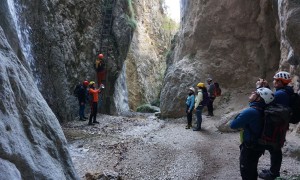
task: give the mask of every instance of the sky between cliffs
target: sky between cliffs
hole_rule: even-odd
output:
[[[165,0],[165,3],[167,7],[167,11],[169,16],[175,21],[178,23],[180,22],[180,0]]]

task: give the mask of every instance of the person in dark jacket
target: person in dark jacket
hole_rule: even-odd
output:
[[[79,120],[82,121],[86,121],[88,118],[84,116],[85,108],[86,104],[88,95],[87,86],[88,88],[89,82],[87,81],[83,81],[82,85],[81,85],[79,90],[78,93],[79,110]]]
[[[261,156],[264,152],[264,148],[258,144],[258,140],[262,129],[262,124],[261,122],[263,114],[263,110],[266,105],[271,103],[274,99],[274,94],[270,89],[266,88],[260,88],[255,91],[249,96],[249,105],[250,107],[242,111],[235,119],[231,121],[230,126],[233,129],[242,129],[241,134],[240,156],[240,170],[241,176],[243,180],[256,180],[258,175],[257,171],[257,167],[258,161]]]
[[[213,109],[214,111],[213,104],[213,103],[216,97],[215,94],[215,86],[213,82],[212,78],[208,78],[207,81],[208,86],[208,90],[209,100],[210,100],[207,105],[208,115],[207,113],[208,118],[210,116],[214,116]]]
[[[283,105],[285,107],[290,107],[290,97],[293,92],[293,88],[287,85],[291,82],[291,78],[289,73],[284,71],[279,71],[281,72],[276,73],[274,77],[273,78],[273,85],[276,90],[274,94],[275,98],[274,103]],[[265,146],[264,148],[269,151],[270,155],[271,164],[270,169],[265,169],[260,172],[259,175],[260,178],[265,179],[271,180],[275,179],[280,176],[280,171],[282,160],[282,149],[280,148],[276,148],[269,146]],[[268,83],[266,81],[266,85],[257,83],[257,86],[267,86]],[[278,145],[278,147],[282,147],[282,145]],[[286,132],[288,129],[287,127]]]

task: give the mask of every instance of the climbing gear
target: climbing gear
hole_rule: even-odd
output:
[[[197,84],[197,87],[202,88],[206,87],[205,86],[205,84],[201,82]]]
[[[195,89],[192,87],[191,87],[188,89],[194,92],[192,93],[195,93]]]
[[[279,71],[281,72],[276,73],[274,77],[272,77],[276,80],[280,80],[284,83],[282,84],[287,84],[291,82],[291,77],[289,73],[284,71]]]
[[[92,81],[88,84],[91,85],[96,84],[94,83],[96,82]]]
[[[221,88],[220,87],[219,83],[215,82],[214,85],[214,92],[213,92],[215,97],[217,97],[221,96],[222,92]]]
[[[99,59],[103,59],[104,58],[103,54],[99,54],[98,57]]]
[[[264,101],[266,104],[270,104],[274,99],[274,95],[273,93],[270,89],[266,88],[262,87],[264,88],[258,88],[256,91]]]
[[[89,84],[89,82],[88,81],[84,81],[83,84],[84,86],[88,86]]]

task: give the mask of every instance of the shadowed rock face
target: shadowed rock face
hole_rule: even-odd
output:
[[[275,28],[276,22],[271,2],[266,0],[262,1],[257,0],[244,2],[237,0],[227,0],[223,1],[213,0],[208,1],[182,0],[182,22],[177,44],[174,51],[174,58],[169,65],[164,81],[164,86],[161,95],[161,107],[162,115],[168,117],[178,117],[185,114],[185,101],[188,87],[194,86],[199,82],[205,82],[208,77],[212,77],[216,81],[220,83],[224,90],[237,89],[243,89],[253,87],[255,82],[258,77],[271,78],[278,67],[280,55],[280,49],[276,34]]]
[[[78,179],[73,166],[67,147],[67,143],[57,119],[40,93],[33,80],[31,75],[22,64],[8,42],[5,34],[0,25],[0,100],[0,135],[0,179]]]

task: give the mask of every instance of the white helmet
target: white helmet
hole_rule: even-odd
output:
[[[289,73],[285,71],[281,71],[277,73],[276,73],[274,77],[272,78],[283,81],[283,83],[287,84],[291,82],[291,78],[290,73]]]
[[[194,92],[192,93],[195,93],[195,89],[192,87],[191,87],[188,89]]]
[[[270,104],[274,99],[274,95],[272,91],[270,89],[263,87],[262,88],[258,88],[256,91],[260,96],[263,100],[264,98],[264,100],[266,104]]]

